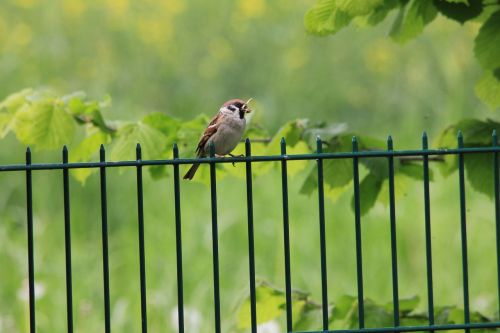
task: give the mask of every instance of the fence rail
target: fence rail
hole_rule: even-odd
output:
[[[140,283],[142,333],[147,332],[147,318],[143,191],[143,179],[142,170],[144,166],[172,165],[173,172],[177,273],[178,321],[180,333],[184,333],[184,315],[181,210],[179,165],[195,163],[210,164],[210,183],[213,259],[213,277],[215,332],[221,333],[217,207],[217,188],[216,165],[220,163],[245,163],[248,231],[248,252],[251,328],[252,333],[257,333],[257,324],[253,205],[252,163],[279,161],[281,165],[283,226],[283,248],[285,261],[286,331],[293,332],[292,291],[290,252],[287,165],[288,161],[315,160],[317,165],[322,301],[322,332],[351,333],[376,333],[450,330],[500,328],[500,322],[470,323],[466,214],[465,179],[464,156],[471,154],[490,153],[493,157],[492,166],[496,232],[497,284],[498,299],[500,308],[500,207],[499,158],[500,149],[496,132],[493,132],[491,147],[465,147],[461,132],[457,137],[457,149],[428,149],[428,141],[425,132],[422,138],[422,150],[394,150],[391,136],[387,141],[387,150],[371,151],[358,151],[358,140],[353,136],[351,152],[323,152],[321,139],[317,139],[316,153],[287,155],[285,138],[281,140],[281,154],[272,156],[252,156],[250,139],[245,141],[245,157],[215,158],[214,147],[210,146],[210,157],[199,159],[180,158],[177,144],[173,148],[173,159],[159,160],[142,160],[141,145],[136,146],[136,161],[106,161],[105,148],[101,145],[99,162],[68,162],[68,149],[64,147],[62,153],[62,163],[32,163],[32,154],[29,147],[26,151],[26,164],[0,165],[0,172],[26,172],[26,206],[28,249],[29,303],[30,333],[36,332],[34,282],[33,198],[32,172],[40,170],[63,170],[67,318],[67,332],[73,333],[73,313],[70,202],[69,185],[69,169],[98,168],[100,173],[100,190],[102,233],[102,250],[105,333],[111,333],[108,246],[106,169],[116,167],[136,167],[137,193]],[[323,161],[330,159],[352,159],[354,202],[356,259],[359,329],[329,330],[326,242]],[[443,155],[458,155],[458,177],[460,196],[460,210],[464,319],[464,324],[440,325],[435,323],[432,263],[432,247],[429,178],[429,158]],[[388,166],[389,206],[393,307],[394,327],[366,328],[364,318],[363,271],[361,226],[359,164],[361,158],[387,158]],[[429,326],[400,326],[398,274],[396,238],[396,202],[394,192],[394,160],[398,157],[419,157],[422,161],[425,219],[426,274]]]

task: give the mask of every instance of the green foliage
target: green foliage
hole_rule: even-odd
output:
[[[358,0],[345,0],[341,1],[329,0],[319,0],[305,15],[305,28],[309,33],[320,36],[335,34],[352,22],[366,22],[371,25],[375,25],[383,21],[392,10],[398,10],[389,34],[395,42],[404,43],[420,35],[426,26],[433,21],[438,13],[462,24],[483,15],[487,18],[481,27],[475,40],[474,53],[485,73],[476,86],[476,95],[493,109],[499,108],[500,104],[500,37],[500,3],[487,3],[483,0],[406,0],[402,1],[390,0],[381,1],[375,0],[361,4]],[[492,13],[485,10],[486,6],[495,7],[496,11]]]
[[[472,119],[465,119],[446,128],[437,139],[436,146],[442,148],[456,148],[458,144],[457,137],[457,132],[461,130],[465,139],[464,147],[486,147],[492,145],[492,131],[500,129],[500,123],[490,120],[483,121]],[[493,162],[491,154],[473,154],[465,156],[464,161],[467,178],[472,187],[479,192],[485,194],[491,198],[493,197],[493,175],[492,168]],[[443,175],[448,175],[454,172],[458,167],[458,160],[457,156],[448,155],[444,157],[444,163],[440,163],[440,169]]]
[[[409,10],[405,13],[406,7],[401,7],[396,20],[390,32],[390,36],[397,42],[403,43],[419,35],[423,30],[426,25],[433,21],[437,14],[437,11],[431,0],[413,0],[409,6]]]
[[[67,144],[71,163],[96,160],[99,147],[102,143],[110,147],[109,160],[134,160],[136,143],[141,143],[143,159],[168,159],[174,142],[179,145],[182,156],[194,157],[196,144],[209,119],[204,114],[185,122],[159,112],[150,113],[137,122],[109,121],[104,118],[102,111],[110,105],[110,98],[100,101],[89,100],[83,92],[77,92],[60,98],[48,92],[27,89],[11,95],[0,103],[0,126],[3,136],[12,131],[23,144],[32,145],[41,150],[56,150]],[[356,135],[359,151],[385,150],[386,145],[383,141],[370,137],[347,133],[345,124],[314,123],[306,119],[294,120],[284,124],[272,137],[250,118],[248,136],[254,135],[258,138],[268,138],[267,143],[253,144],[253,155],[281,155],[280,141],[283,137],[286,141],[288,154],[311,152],[315,150],[317,135],[322,138],[323,152],[352,152],[352,138]],[[378,202],[388,203],[388,160],[381,158],[360,158],[360,206],[363,216]],[[500,124],[491,120],[482,121],[473,119],[466,119],[445,129],[437,139],[436,146],[443,148],[451,148],[457,145],[456,132],[461,128],[467,146],[490,146],[492,129],[498,129]],[[333,201],[352,188],[353,170],[352,158],[324,159],[324,181],[325,195]],[[473,189],[492,197],[491,155],[475,155],[465,157],[467,177]],[[421,180],[423,176],[422,166],[416,161],[395,157],[394,172],[401,193],[405,191],[404,183],[410,180]],[[306,161],[295,161],[287,168],[291,177],[301,172],[305,174],[300,193],[310,196],[317,191],[317,168]],[[448,175],[457,169],[457,157],[449,155],[444,157],[444,161],[438,164],[443,175]],[[220,167],[224,173],[243,178],[245,174],[242,165],[235,167],[228,164]],[[96,169],[81,169],[70,172],[82,185]],[[279,164],[257,163],[252,170],[256,176],[264,175]],[[167,166],[148,167],[152,176],[156,179],[168,176]],[[195,180],[208,184],[208,175],[202,167]],[[242,153],[242,145],[236,150]],[[429,178],[434,179],[432,169]],[[83,131],[76,130],[79,124]],[[75,133],[78,133],[78,139],[74,140]]]
[[[260,281],[256,288],[257,300],[257,323],[261,324],[276,319],[285,314],[286,299],[283,291],[276,288],[266,282]],[[292,297],[294,308],[300,303],[300,311],[293,311],[293,331],[299,331],[319,330],[322,324],[322,308],[320,304],[311,299],[308,293],[292,291]],[[358,298],[350,295],[341,295],[337,301],[329,304],[329,326],[338,325],[344,329],[357,329],[359,324],[358,311]],[[380,304],[370,299],[364,299],[364,315],[365,321],[369,327],[390,327],[394,325],[393,303]],[[417,296],[399,299],[399,314],[401,325],[408,326],[427,325],[429,321],[427,314],[416,311],[421,299]],[[463,323],[464,311],[455,306],[435,307],[435,324],[458,324]],[[241,302],[238,310],[237,329],[242,330],[250,327],[250,299],[247,295]],[[494,321],[478,312],[473,311],[470,315],[472,322],[491,322]]]

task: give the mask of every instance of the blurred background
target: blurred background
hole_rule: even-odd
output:
[[[418,148],[424,129],[433,139],[445,126],[465,117],[487,118],[494,115],[475,97],[473,86],[481,71],[472,55],[472,43],[478,27],[471,23],[461,26],[440,16],[420,37],[404,46],[393,43],[387,36],[392,20],[371,29],[349,27],[333,37],[321,38],[306,35],[302,17],[314,1],[221,0],[214,2],[195,0],[146,0],[139,2],[128,0],[5,0],[0,3],[0,99],[25,87],[52,88],[62,94],[83,89],[95,100],[111,94],[113,106],[105,112],[106,119],[134,120],[156,110],[188,121],[201,113],[213,116],[223,101],[232,98],[255,98],[255,119],[272,133],[286,121],[298,118],[344,123],[354,132],[382,139],[392,133],[396,148]],[[64,245],[61,172],[42,171],[34,174],[35,234],[38,332],[61,332],[65,330]],[[134,172],[109,170],[109,207],[112,325],[117,332],[138,332],[140,327],[138,252]],[[176,304],[175,250],[172,178],[155,181],[146,176],[145,183],[146,240],[149,328],[154,332],[176,332]],[[75,332],[103,332],[103,312],[98,177],[93,175],[85,186],[71,181],[72,212]],[[24,173],[0,173],[0,332],[26,332],[28,328],[26,240]],[[204,332],[213,328],[210,211],[209,189],[202,184],[182,182],[182,202],[187,332]],[[226,177],[218,184],[223,332],[233,332],[237,306],[248,292],[245,189],[243,179]],[[432,183],[433,223],[436,305],[462,305],[460,240],[457,177],[442,179],[436,171],[436,182]],[[468,194],[471,308],[490,316],[497,314],[494,247],[493,202],[471,190]],[[401,297],[419,295],[422,312],[426,308],[424,232],[421,183],[398,184],[398,239]],[[302,180],[299,176],[290,178],[290,191],[293,287],[311,292],[315,299],[320,300],[319,242],[316,198],[298,194]],[[257,275],[284,289],[282,242],[280,173],[274,171],[255,180]],[[329,298],[333,302],[344,294],[356,294],[354,230],[349,193],[327,203]],[[364,261],[366,296],[384,303],[391,300],[390,245],[387,207],[379,203],[363,220]],[[11,135],[0,141],[0,164],[22,163],[25,148]],[[34,161],[60,161],[60,153],[34,153]],[[284,330],[283,317],[277,323]]]

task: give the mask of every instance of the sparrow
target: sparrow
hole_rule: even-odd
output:
[[[202,158],[210,154],[209,149],[211,143],[214,143],[215,153],[215,157],[222,157],[229,154],[237,145],[240,142],[246,126],[245,114],[253,111],[247,106],[251,99],[246,102],[240,99],[231,99],[223,104],[214,118],[210,122],[201,137],[196,149],[197,157]],[[183,178],[190,180],[193,178],[200,164],[195,162],[190,168]]]

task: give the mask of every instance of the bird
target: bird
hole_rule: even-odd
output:
[[[251,99],[246,102],[240,99],[230,99],[223,104],[216,115],[209,123],[198,143],[196,150],[197,157],[202,158],[209,155],[209,147],[212,142],[214,145],[216,157],[222,157],[226,155],[231,155],[231,152],[237,145],[240,142],[246,126],[246,122],[245,115],[253,111],[247,106]],[[199,163],[194,163],[187,172],[183,178],[189,180],[193,179],[196,172],[200,165]]]

